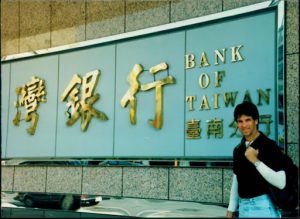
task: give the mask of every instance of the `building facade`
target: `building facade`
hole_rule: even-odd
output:
[[[1,56],[3,62],[19,54],[31,55],[41,50],[97,39],[108,37],[143,29],[187,20],[265,2],[276,5],[278,1],[238,0],[196,0],[188,1],[180,0],[146,1],[126,0],[106,1],[90,0],[40,1],[2,0],[1,5]],[[223,204],[227,204],[229,199],[232,171],[229,160],[200,160],[201,165],[190,167],[191,160],[172,160],[166,159],[169,163],[174,161],[175,166],[125,167],[106,167],[84,166],[79,167],[23,166],[2,166],[1,190],[7,191],[54,192],[59,193],[94,194],[141,198],[176,200]],[[285,107],[284,120],[286,121],[285,142],[287,152],[299,167],[299,34],[299,1],[287,0],[285,4],[285,49],[284,54],[285,66]]]

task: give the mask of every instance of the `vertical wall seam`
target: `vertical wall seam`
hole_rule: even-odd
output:
[[[49,20],[50,18],[49,22],[49,26],[50,38],[50,49],[52,46],[52,1],[50,1],[49,4],[50,9],[50,13]]]
[[[83,166],[81,166],[81,194],[83,194]]]
[[[184,65],[184,95],[183,102],[184,100],[183,108],[184,106],[183,113],[184,111],[183,116],[183,121],[184,125],[183,123],[184,132],[183,147],[183,155],[185,158],[186,154],[186,133],[185,129],[186,115],[185,109],[186,111],[186,103],[185,99],[186,95],[186,73],[185,62]],[[187,30],[185,30],[184,33],[184,54],[188,53],[187,52]]]
[[[112,145],[113,143],[112,148],[113,146],[112,151],[112,156],[116,155],[115,154],[115,130],[116,124],[115,120],[116,114],[116,89],[117,85],[116,87],[117,79],[117,42],[114,46],[115,52],[114,56],[115,60],[115,70],[114,68],[115,73],[114,76],[115,74],[114,83],[114,103],[113,101],[114,105],[113,120],[113,137],[112,142],[113,140]]]
[[[123,192],[124,189],[124,185],[123,187],[124,181],[124,167],[121,167],[121,196],[122,198],[124,194],[124,190]]]
[[[221,11],[224,11],[224,0],[222,0],[221,7]]]
[[[18,25],[18,53],[20,53],[21,49],[21,44],[20,46],[21,42],[21,7],[20,9],[21,5],[20,0],[18,2],[18,18],[19,16]]]
[[[46,166],[46,170],[45,183],[45,192],[47,192],[47,186],[48,172],[48,166]]]
[[[168,179],[167,188],[168,186],[167,191],[167,200],[170,200],[170,167],[168,167]]]
[[[87,40],[87,0],[85,0],[85,25],[84,23],[85,29],[85,40]]]
[[[54,157],[58,156],[57,155],[57,141],[58,125],[58,111],[59,97],[58,99],[59,95],[59,85],[60,77],[59,79],[60,73],[59,75],[60,71],[60,55],[57,55],[57,64],[58,62],[57,69],[57,93],[56,98],[57,96],[56,101],[56,122],[55,135],[55,139],[54,146],[55,144],[54,153]]]
[[[171,12],[172,6],[171,8],[172,2],[171,0],[169,2],[169,23],[171,23],[172,22],[171,17]]]
[[[222,186],[222,194],[221,192],[222,197],[222,201],[220,202],[224,203],[224,168],[221,168],[222,173],[221,171],[222,176],[222,180],[221,184]]]
[[[15,176],[15,166],[13,166],[13,173],[12,186],[12,193],[14,190]]]
[[[124,34],[126,31],[126,19],[127,15],[126,10],[126,0],[124,0]]]
[[[8,149],[7,145],[8,143],[8,134],[9,124],[10,112],[9,107],[10,109],[10,101],[11,93],[10,95],[11,85],[11,65],[12,65],[10,62],[9,67],[9,78],[8,76],[9,80],[8,93],[8,98],[7,113],[8,113],[7,116],[8,117],[6,127],[6,131],[5,135],[6,133],[5,149],[5,153],[4,157],[7,157],[7,153]],[[1,128],[1,134],[2,132],[2,126]],[[1,95],[3,95],[2,93],[1,91]],[[2,88],[2,83],[1,86]]]

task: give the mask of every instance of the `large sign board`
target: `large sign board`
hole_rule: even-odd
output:
[[[283,146],[284,142],[283,99],[283,62],[278,57],[282,58],[283,50],[283,27],[282,4],[271,6],[262,3],[256,5],[191,20],[122,35],[100,42],[95,42],[91,45],[65,50],[60,49],[40,55],[14,58],[3,60],[1,65],[2,101],[1,117],[2,137],[2,158],[101,158],[106,157],[131,158],[183,158],[187,159],[204,158],[231,158],[234,145],[238,144],[241,137],[233,118],[234,106],[245,100],[249,100],[256,104],[260,112],[260,130]]]

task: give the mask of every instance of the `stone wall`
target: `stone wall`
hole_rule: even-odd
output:
[[[65,193],[80,194],[95,194],[105,196],[125,197],[155,199],[185,201],[193,201],[207,203],[220,203],[218,204],[228,203],[232,176],[232,169],[209,167],[198,168],[190,167],[110,167],[88,166],[73,167],[49,166],[37,166],[33,167],[25,166],[2,166],[2,186],[1,191],[14,192],[22,191],[33,192]]]

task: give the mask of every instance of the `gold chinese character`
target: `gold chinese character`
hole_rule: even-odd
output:
[[[207,137],[210,138],[210,135],[213,135],[215,139],[218,135],[218,138],[222,138],[223,136],[223,120],[221,119],[215,119],[211,120],[207,120]]]
[[[161,80],[141,85],[138,80],[139,75],[144,71],[143,67],[139,64],[135,64],[127,79],[130,85],[130,87],[125,94],[121,100],[121,105],[124,109],[130,102],[130,121],[132,125],[136,125],[136,111],[137,101],[135,95],[139,90],[146,91],[155,88],[156,90],[156,111],[154,120],[149,120],[149,124],[158,129],[162,128],[162,120],[163,96],[162,98],[163,90],[163,86],[167,84],[173,84],[177,81],[171,75]],[[151,74],[155,74],[160,71],[168,69],[168,65],[165,63],[161,63],[157,65],[150,68],[149,71]]]
[[[25,122],[31,121],[31,124],[27,131],[29,134],[34,135],[36,130],[37,123],[39,118],[39,116],[36,112],[40,102],[46,102],[45,96],[46,94],[44,82],[45,81],[33,76],[31,82],[28,83],[22,87],[17,87],[16,90],[17,96],[17,100],[15,103],[15,107],[17,108],[17,112],[15,117],[13,120],[13,124],[18,127],[21,120],[21,112],[18,107],[25,106],[26,110],[26,112],[24,118]],[[20,98],[18,97],[21,96]]]
[[[140,87],[140,85],[138,79],[139,76],[143,70],[143,68],[141,65],[137,64],[135,64],[127,79],[130,85],[130,87],[126,93],[121,100],[121,105],[123,108],[127,106],[128,103],[130,103],[130,120],[131,124],[135,125],[136,123],[136,105],[137,101],[135,96],[138,91],[139,91]]]
[[[271,119],[272,116],[269,114],[265,115],[260,115],[259,124],[267,125],[266,126],[266,130],[267,131],[263,132],[266,136],[269,136],[271,132],[270,125],[273,121]]]
[[[230,124],[229,127],[233,128],[234,130],[232,134],[230,134],[230,136],[231,138],[235,136],[241,138],[239,137],[243,137],[242,136],[238,128],[236,121],[233,120]]]
[[[188,140],[189,139],[197,139],[201,138],[200,134],[201,134],[200,124],[200,120],[197,120],[193,119],[188,121],[187,122],[187,128],[186,132]]]
[[[79,75],[74,75],[71,81],[63,93],[61,97],[61,101],[66,101],[69,96],[69,100],[67,103],[68,110],[67,110],[66,114],[68,117],[67,125],[70,126],[74,124],[81,117],[81,130],[86,131],[93,116],[103,121],[109,120],[105,113],[104,113],[92,107],[96,101],[100,99],[100,95],[98,93],[94,94],[100,75],[100,70],[96,70],[86,74],[82,79]],[[81,89],[81,100],[79,95]]]
[[[155,101],[156,99],[156,105],[155,116],[154,120],[150,119],[148,120],[149,124],[153,126],[155,128],[159,129],[162,127],[163,113],[162,115],[163,107],[163,86],[169,84],[175,84],[176,82],[175,78],[171,76],[167,76],[167,77],[161,80],[152,82],[150,83],[141,85],[141,89],[142,91],[146,91],[151,89],[155,87],[156,92],[156,96]],[[150,73],[154,74],[160,71],[165,70],[168,68],[167,64],[165,63],[161,63],[151,68],[150,69]]]

